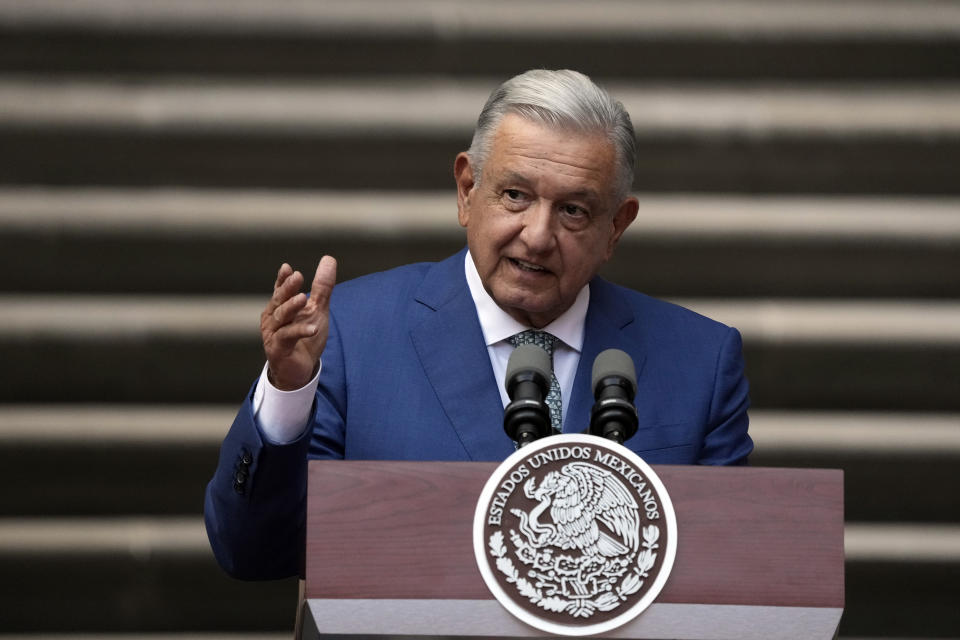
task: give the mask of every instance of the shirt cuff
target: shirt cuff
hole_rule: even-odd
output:
[[[268,379],[268,364],[265,364],[258,381],[253,398],[253,413],[256,424],[267,441],[276,445],[288,444],[297,440],[304,434],[307,426],[323,363],[319,361],[317,372],[313,379],[302,388],[292,391],[282,391],[273,386]]]

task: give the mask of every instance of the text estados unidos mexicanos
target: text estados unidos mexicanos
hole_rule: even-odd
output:
[[[616,472],[637,490],[639,499],[643,503],[647,519],[656,520],[660,518],[656,497],[648,486],[642,474],[622,459],[609,452],[600,450],[594,451],[588,446],[562,446],[536,453],[533,457],[510,472],[497,489],[489,507],[487,525],[500,526],[504,509],[512,494],[519,485],[532,474],[529,466],[536,470],[546,463],[569,459],[592,460],[607,467]]]

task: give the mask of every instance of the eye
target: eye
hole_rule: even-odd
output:
[[[589,211],[583,207],[572,203],[567,203],[560,206],[559,210],[566,224],[570,226],[583,226],[589,223],[590,217]]]
[[[502,191],[502,199],[506,208],[513,210],[520,210],[528,204],[529,198],[526,193],[518,189],[509,188]]]

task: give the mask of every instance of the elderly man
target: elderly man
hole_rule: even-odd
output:
[[[579,433],[589,425],[591,365],[597,354],[607,348],[621,348],[633,357],[638,374],[639,431],[624,444],[653,464],[741,464],[753,448],[747,432],[748,393],[738,332],[694,313],[603,281],[596,274],[638,212],[638,201],[629,194],[636,150],[632,125],[624,108],[582,74],[570,71],[529,71],[496,88],[481,112],[471,148],[454,159],[459,222],[466,230],[468,248],[440,263],[411,265],[334,286],[336,262],[328,256],[320,261],[306,297],[303,276],[285,263],[279,270],[273,294],[260,319],[267,362],[223,444],[218,468],[206,491],[205,518],[216,557],[227,572],[245,578],[284,577],[298,572],[303,543],[307,458],[501,461],[515,449],[502,427],[506,362],[517,344],[534,341],[551,351],[556,379],[552,403],[554,428]]]

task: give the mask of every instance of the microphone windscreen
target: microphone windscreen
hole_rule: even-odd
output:
[[[605,378],[612,376],[617,376],[628,380],[633,390],[636,390],[636,374],[633,359],[625,352],[618,349],[609,349],[600,353],[596,358],[593,364],[591,386],[595,393],[599,382]]]
[[[533,370],[541,374],[549,385],[552,370],[551,366],[550,357],[544,349],[532,344],[523,344],[514,349],[509,358],[506,373],[506,381],[510,381],[515,375],[522,371]]]

